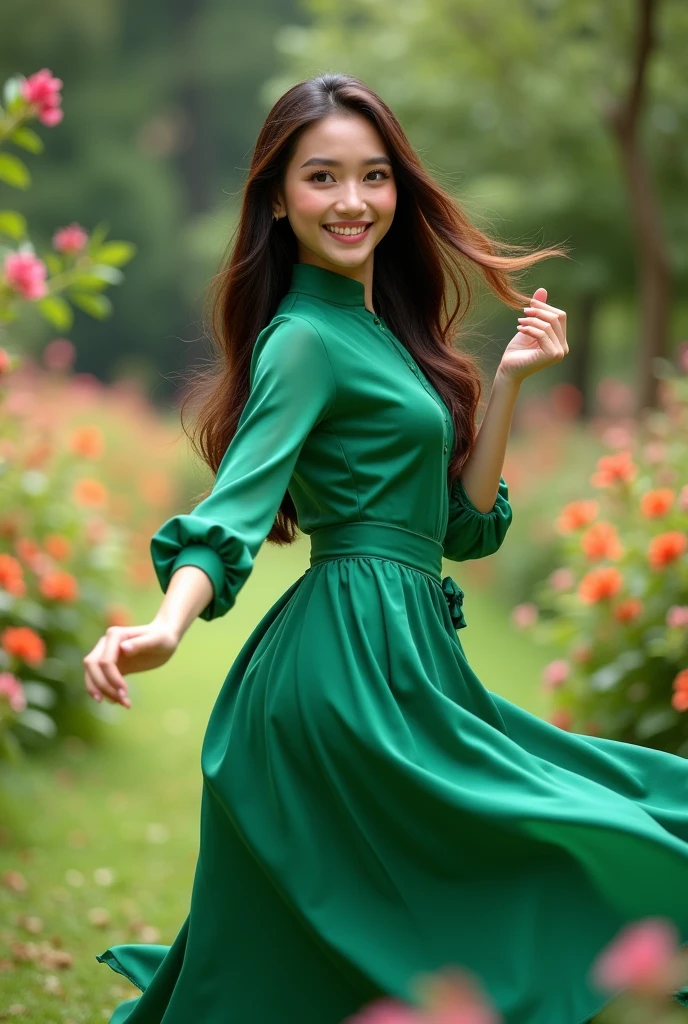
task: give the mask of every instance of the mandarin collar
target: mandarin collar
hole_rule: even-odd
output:
[[[297,262],[292,266],[292,275],[289,293],[299,292],[308,294],[332,303],[365,308],[365,288],[363,283],[339,273],[325,269],[315,265]]]

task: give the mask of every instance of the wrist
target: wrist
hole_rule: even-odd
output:
[[[519,378],[515,378],[506,371],[500,364],[495,375],[495,383],[499,388],[509,389],[516,394],[519,390],[523,380]]]

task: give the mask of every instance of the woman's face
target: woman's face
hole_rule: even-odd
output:
[[[298,260],[341,272],[342,268],[358,268],[372,261],[373,250],[389,229],[395,212],[397,194],[389,154],[377,129],[367,118],[357,114],[331,114],[302,131],[295,153],[287,166],[283,191],[279,193],[272,211],[279,216],[287,216],[298,241],[299,251]],[[361,233],[332,233],[331,227],[365,228]]]

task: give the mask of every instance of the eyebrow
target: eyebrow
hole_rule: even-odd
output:
[[[341,166],[341,162],[329,158],[311,157],[306,162],[301,165],[302,168],[311,165],[317,164],[336,167]],[[385,164],[391,167],[391,162],[386,156],[378,156],[363,160],[362,163],[367,165],[374,164]]]

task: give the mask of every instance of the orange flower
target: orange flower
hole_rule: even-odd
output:
[[[688,543],[685,533],[676,530],[662,533],[651,540],[648,550],[648,558],[653,569],[660,569],[676,561],[686,550]]]
[[[624,623],[632,621],[640,615],[643,609],[642,603],[638,598],[632,597],[628,597],[617,604],[613,611],[614,618],[619,622]]]
[[[76,579],[70,573],[62,571],[54,571],[46,574],[41,581],[40,586],[40,592],[46,597],[53,600],[68,602],[73,602],[77,598],[79,593]]]
[[[121,605],[113,605],[107,607],[106,616],[106,621],[108,626],[122,626],[131,625],[132,619],[128,608]]]
[[[673,680],[673,687],[675,691],[683,691],[688,692],[688,668],[687,668],[680,671]]]
[[[611,486],[617,482],[631,482],[637,476],[637,466],[633,463],[631,454],[627,449],[617,453],[600,457],[597,463],[597,471],[591,476],[590,481],[593,486],[602,488]]]
[[[59,534],[50,534],[44,538],[44,548],[52,557],[58,560],[62,560],[70,556],[72,548],[71,542],[65,537]]]
[[[682,712],[688,710],[688,691],[684,690],[680,690],[673,693],[671,700],[671,704],[677,711]]]
[[[613,597],[619,592],[623,583],[623,577],[616,567],[597,567],[585,575],[578,586],[578,596],[583,603],[590,604]]]
[[[0,635],[0,644],[8,654],[13,655],[34,666],[40,664],[45,657],[46,650],[44,641],[31,627],[7,627]]]
[[[591,522],[599,512],[599,503],[592,499],[571,502],[564,507],[556,521],[556,529],[561,534],[568,534]]]
[[[623,553],[623,546],[619,540],[616,527],[611,523],[600,521],[591,525],[581,537],[581,550],[585,553],[589,560],[597,560],[605,558],[613,560],[620,558]]]
[[[108,492],[105,486],[98,480],[94,478],[81,478],[75,484],[73,490],[73,496],[78,503],[91,507],[102,507],[106,505],[108,498]]]
[[[17,597],[25,596],[26,590],[26,586],[23,575],[23,568],[20,562],[7,553],[0,553],[0,587]]]
[[[674,504],[675,498],[675,492],[669,488],[659,488],[647,492],[641,497],[640,504],[641,513],[647,518],[658,518],[667,514]]]
[[[83,457],[93,459],[97,459],[102,456],[104,449],[103,437],[100,428],[94,425],[88,425],[77,428],[72,434],[68,443],[72,451]]]

